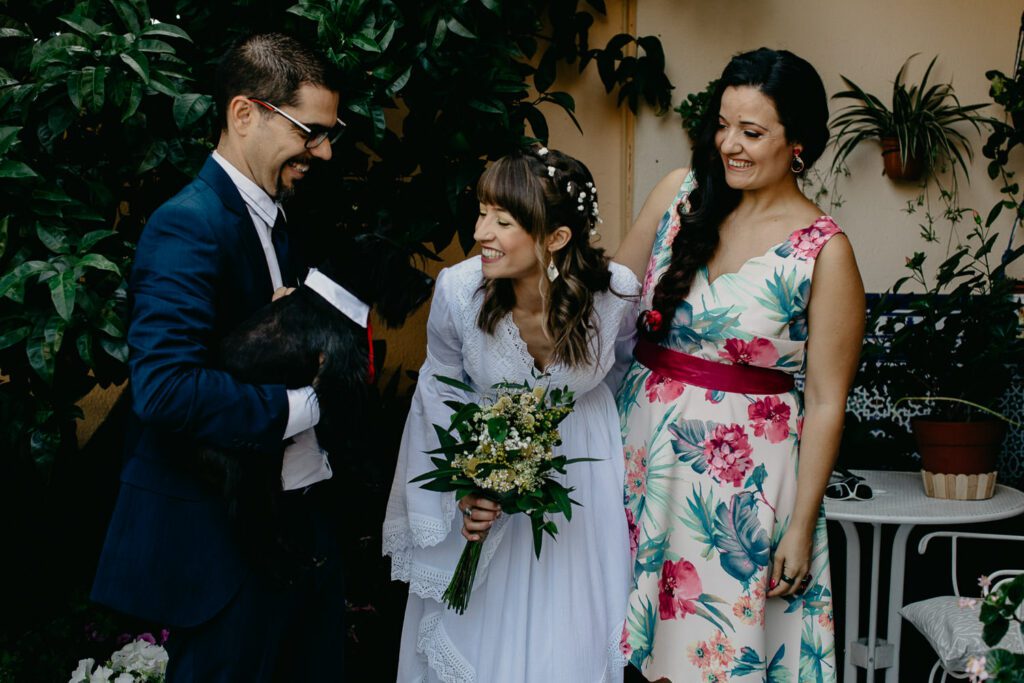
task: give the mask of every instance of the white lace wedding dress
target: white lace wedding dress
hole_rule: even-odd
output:
[[[483,333],[475,324],[482,300],[480,259],[474,257],[443,271],[437,281],[428,324],[428,350],[405,429],[383,530],[384,553],[392,557],[392,577],[409,583],[410,591],[402,637],[398,679],[400,683],[598,683],[622,681],[624,661],[619,646],[629,587],[629,543],[623,505],[624,470],[621,437],[613,390],[631,356],[638,284],[630,270],[611,263],[613,291],[595,296],[593,347],[597,361],[592,367],[569,369],[557,363],[548,369],[551,386],[568,386],[576,395],[576,409],[560,424],[563,445],[556,450],[571,457],[594,457],[602,460],[570,465],[564,480],[583,507],[575,507],[571,522],[559,515],[557,541],[545,536],[540,560],[534,556],[531,526],[526,515],[501,515],[486,538],[469,607],[461,616],[440,602],[465,544],[454,494],[430,492],[408,481],[433,468],[425,451],[438,447],[432,424],[448,425],[451,413],[444,400],[465,400],[465,394],[436,380],[435,375],[456,377],[485,392],[496,382],[530,380],[534,363],[509,314],[500,322],[494,336]]]

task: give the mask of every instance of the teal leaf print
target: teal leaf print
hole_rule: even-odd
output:
[[[731,676],[743,676],[765,670],[766,666],[766,661],[760,657],[754,649],[748,646],[741,647],[739,656],[733,659],[735,665],[730,671]]]
[[[707,559],[711,557],[717,544],[715,526],[712,511],[715,507],[713,493],[713,489],[709,490],[706,499],[703,495],[702,487],[698,487],[687,502],[687,509],[680,518],[684,525],[696,533],[693,538],[705,546],[701,553],[701,557]]]
[[[805,614],[816,615],[822,614],[828,607],[831,601],[831,594],[828,588],[819,583],[815,583],[799,594],[791,596],[783,596],[783,599],[790,603],[785,612],[790,613],[802,609]]]
[[[835,683],[835,672],[831,662],[834,646],[824,647],[819,633],[814,627],[812,621],[806,621],[802,633],[799,672],[801,682],[826,683]]]
[[[747,488],[754,486],[758,492],[763,494],[763,484],[767,477],[767,471],[764,464],[757,465],[745,482],[744,487]]]
[[[636,560],[636,573],[660,573],[663,563],[667,560],[677,561],[679,557],[668,550],[669,543],[668,538],[670,531],[666,531],[643,542],[638,548]]]
[[[781,645],[767,667],[767,683],[790,683],[791,679],[791,673],[783,664],[785,649],[785,645]]]
[[[640,606],[631,606],[628,618],[628,643],[632,649],[630,660],[635,666],[640,667],[645,661],[651,657],[654,635],[657,619],[657,614],[653,604],[649,598],[642,596]]]
[[[618,411],[622,428],[627,424],[629,415],[632,409],[639,404],[638,399],[650,370],[634,361],[627,370],[620,387],[617,398]]]
[[[728,602],[720,597],[708,594],[701,594],[696,601],[702,606],[696,606],[696,614],[710,622],[719,630],[724,632],[725,628],[735,631],[730,619],[717,608],[712,603],[728,604]]]
[[[682,420],[668,426],[668,430],[672,437],[671,443],[673,451],[678,457],[679,462],[690,465],[695,472],[702,473],[706,471],[706,458],[704,454],[704,442],[707,438],[708,433],[713,431],[716,426],[714,422],[697,420]]]
[[[724,502],[717,505],[715,528],[717,533],[716,544],[721,554],[720,561],[724,570],[732,576],[746,585],[758,569],[766,566],[769,558],[769,540],[757,517],[757,502],[753,493],[745,491],[733,496],[728,507]]]

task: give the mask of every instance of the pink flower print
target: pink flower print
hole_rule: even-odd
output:
[[[626,625],[624,623],[620,640],[620,650],[624,657],[629,658],[632,652],[632,648],[628,641],[629,633]]]
[[[798,440],[802,438],[802,430],[804,422],[804,417],[802,416],[797,419],[797,438]]]
[[[743,623],[755,626],[761,624],[763,620],[763,602],[760,606],[755,606],[755,600],[750,596],[744,594],[733,607],[733,612]]]
[[[759,337],[755,337],[749,342],[735,338],[731,338],[726,341],[724,349],[718,353],[719,357],[739,365],[753,365],[763,367],[772,367],[779,357],[779,352],[769,340]]]
[[[821,249],[831,236],[839,232],[839,228],[829,219],[823,217],[810,226],[791,235],[789,241],[798,258],[806,260],[816,258]]]
[[[714,433],[704,441],[704,453],[710,473],[720,481],[729,482],[738,487],[742,486],[743,478],[752,467],[753,463],[751,456],[752,450],[745,432],[742,426],[738,424],[726,425],[720,424],[715,427]]]
[[[625,512],[626,514],[630,547],[631,559],[635,561],[637,555],[639,542],[639,527],[636,522],[635,517],[631,509],[626,508]]]
[[[780,443],[788,437],[790,432],[788,422],[791,412],[791,408],[776,396],[769,396],[755,401],[748,406],[748,413],[755,436],[764,437],[771,443]]]
[[[626,462],[626,482],[628,493],[634,497],[640,497],[646,495],[647,465],[645,448],[634,448],[627,445],[624,450]]]
[[[694,565],[685,559],[675,562],[667,559],[662,566],[662,572],[659,582],[659,615],[662,620],[684,618],[688,614],[696,613],[694,602],[702,593],[702,583]]]
[[[834,631],[834,614],[831,609],[827,609],[818,616],[818,621],[821,627],[830,633]]]
[[[973,609],[977,604],[977,599],[964,597],[960,597],[958,600],[958,607],[962,609]]]
[[[679,381],[666,377],[652,371],[645,382],[645,389],[648,400],[652,403],[658,402],[663,403],[669,403],[677,399],[683,392],[686,385]]]
[[[707,643],[703,641],[694,644],[690,644],[687,648],[687,655],[690,662],[694,667],[703,670],[708,669],[713,663]]]
[[[728,638],[722,631],[717,631],[708,642],[708,646],[711,656],[720,667],[726,667],[731,663],[735,650]]]

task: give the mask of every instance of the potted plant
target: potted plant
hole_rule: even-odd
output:
[[[972,148],[966,136],[956,128],[957,124],[970,124],[980,133],[980,125],[989,119],[977,112],[988,105],[981,103],[962,106],[950,83],[928,84],[936,58],[931,60],[920,83],[908,86],[903,80],[912,54],[899,70],[893,84],[891,106],[887,106],[879,97],[869,93],[846,77],[841,76],[849,89],[833,95],[833,99],[853,100],[833,118],[832,126],[838,130],[834,142],[837,149],[832,168],[839,168],[854,149],[866,140],[877,140],[881,143],[886,175],[895,180],[917,181],[923,176],[930,176],[945,160],[951,163],[955,181],[958,166],[967,177],[968,171],[964,156],[972,158]]]
[[[1005,276],[1006,267],[1024,254],[1024,246],[1013,250],[996,266],[992,250],[999,235],[974,212],[974,225],[964,242],[940,264],[932,280],[924,272],[925,255],[920,251],[906,261],[910,274],[899,279],[873,309],[863,353],[862,379],[884,388],[895,407],[908,401],[928,406],[930,414],[910,420],[921,457],[926,493],[937,497],[984,498],[992,494],[995,482],[996,461],[1009,419],[997,411],[997,404],[1012,380],[1011,366],[1024,360],[1024,343],[1018,311],[1019,303],[1013,296],[1014,281]],[[904,294],[900,291],[911,281],[924,290],[920,293]]]

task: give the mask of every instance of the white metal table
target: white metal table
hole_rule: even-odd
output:
[[[961,525],[1009,518],[1024,513],[1024,492],[998,484],[993,498],[980,501],[964,501],[930,498],[925,495],[920,473],[871,470],[859,470],[852,472],[863,477],[873,490],[874,498],[869,501],[836,501],[825,498],[826,519],[838,522],[846,539],[846,605],[845,630],[847,641],[844,660],[843,683],[855,683],[857,666],[867,668],[867,683],[873,683],[876,669],[885,669],[885,683],[899,682],[899,657],[901,618],[898,610],[902,607],[907,539],[914,525]],[[860,598],[860,541],[855,527],[856,523],[871,524],[872,547],[868,635],[865,641],[860,638],[859,610]],[[887,642],[878,639],[880,560],[882,525],[897,526],[892,550],[886,634]]]

